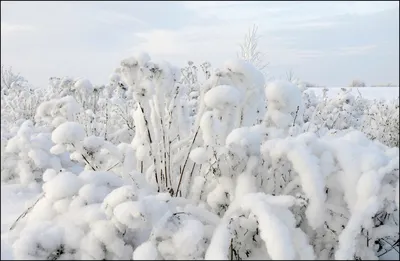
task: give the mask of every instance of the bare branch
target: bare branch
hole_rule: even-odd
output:
[[[240,53],[238,53],[238,57],[254,65],[257,69],[262,70],[267,67],[269,63],[265,61],[265,54],[258,50],[258,42],[261,37],[258,34],[258,27],[254,24],[253,27],[249,29],[247,34],[245,35],[243,44],[238,45],[240,46]]]

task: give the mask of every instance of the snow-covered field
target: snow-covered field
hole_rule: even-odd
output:
[[[265,83],[262,74],[251,65],[239,60],[228,61],[218,72],[209,74],[204,82],[197,82],[197,72],[190,66],[181,70],[168,64],[154,64],[148,55],[143,54],[123,60],[106,86],[93,86],[88,79],[54,78],[48,89],[31,91],[15,83],[12,89],[2,86],[1,121],[1,207],[2,259],[267,259],[394,259],[398,256],[399,224],[399,88],[330,88],[325,97],[322,88],[303,89],[294,83],[281,81]],[[43,191],[44,196],[10,232],[11,224],[36,200]]]

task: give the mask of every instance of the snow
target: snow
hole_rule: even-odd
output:
[[[93,85],[91,83],[88,79],[80,79],[78,80],[77,80],[75,84],[74,85],[74,86],[77,90],[90,91],[93,89]]]
[[[225,145],[228,147],[236,145],[246,148],[247,152],[252,155],[260,155],[260,146],[262,139],[266,136],[266,131],[264,127],[260,125],[256,125],[251,127],[244,127],[235,129],[227,136]]]
[[[51,153],[57,155],[61,154],[65,152],[65,148],[63,144],[57,144],[53,146],[50,150]]]
[[[221,110],[226,109],[230,107],[236,106],[240,104],[242,97],[240,92],[234,87],[227,85],[220,85],[213,88],[206,93],[204,99],[205,103],[208,107],[217,109]]]
[[[206,162],[208,158],[206,149],[202,147],[200,147],[193,149],[190,153],[190,159],[196,163],[197,164],[202,164]]]
[[[288,113],[296,111],[299,105],[301,113],[302,108],[301,92],[296,85],[283,81],[275,81],[268,84],[265,92],[267,99],[269,109],[275,110]]]
[[[43,174],[43,181],[47,182],[48,181],[57,176],[57,172],[53,169],[47,169]]]
[[[16,184],[2,184],[1,187],[1,254],[1,260],[10,260],[14,259],[12,251],[12,244],[15,239],[15,235],[9,232],[10,227],[14,222],[27,207],[33,204],[39,194],[39,191],[33,191],[20,185]]]
[[[255,88],[261,86],[263,86],[265,81],[264,77],[260,71],[255,68],[252,64],[243,60],[239,60],[235,59],[237,60],[232,60],[225,62],[224,67],[229,71],[239,74],[243,74],[247,79],[252,81],[252,86],[248,86],[251,88]]]
[[[75,174],[68,172],[60,172],[56,177],[52,178],[49,182],[45,183],[43,187],[43,191],[45,192],[47,197],[55,199],[61,199],[67,197],[69,197],[77,193],[80,188],[81,188],[82,184],[82,183],[79,178]]]
[[[83,140],[86,134],[83,128],[79,123],[73,122],[66,122],[64,123],[63,123],[54,130],[52,134],[52,141],[57,144],[73,143],[78,142]]]
[[[133,254],[133,260],[159,260],[158,250],[157,249],[152,242],[148,241],[149,242],[146,242],[137,247]]]

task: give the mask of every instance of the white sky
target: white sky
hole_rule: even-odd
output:
[[[269,62],[268,73],[275,78],[284,77],[286,71],[292,70],[296,76],[306,81],[328,86],[346,86],[354,79],[362,79],[368,84],[399,83],[399,2],[359,2],[337,1],[305,2],[261,2],[242,1],[232,2],[101,2],[7,2],[1,1],[1,64],[13,67],[13,71],[19,72],[35,86],[46,85],[49,77],[54,76],[86,77],[96,84],[106,83],[110,74],[118,65],[120,60],[140,51],[148,52],[154,60],[166,60],[175,65],[183,65],[188,59],[198,63],[208,60],[215,67],[220,66],[224,61],[235,57],[245,33],[255,22],[259,27],[259,33],[263,36],[259,43],[260,49],[266,53]]]

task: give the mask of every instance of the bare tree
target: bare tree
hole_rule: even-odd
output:
[[[257,31],[258,31],[258,27],[254,24],[253,26],[244,37],[244,41],[240,46],[240,52],[236,55],[240,58],[249,62],[255,66],[255,67],[261,71],[267,67],[269,63],[265,61],[265,54],[258,50],[258,41],[260,38]]]
[[[294,73],[292,69],[290,69],[290,70],[286,72],[286,80],[290,82],[293,82],[295,80]]]
[[[21,86],[27,82],[24,77],[23,77],[19,74],[20,73],[16,74],[12,72],[12,67],[6,68],[5,68],[3,64],[1,67],[1,89],[7,88],[5,89],[11,89],[16,84],[17,86]]]
[[[350,83],[349,87],[366,87],[366,86],[365,82],[358,80],[354,80]]]

